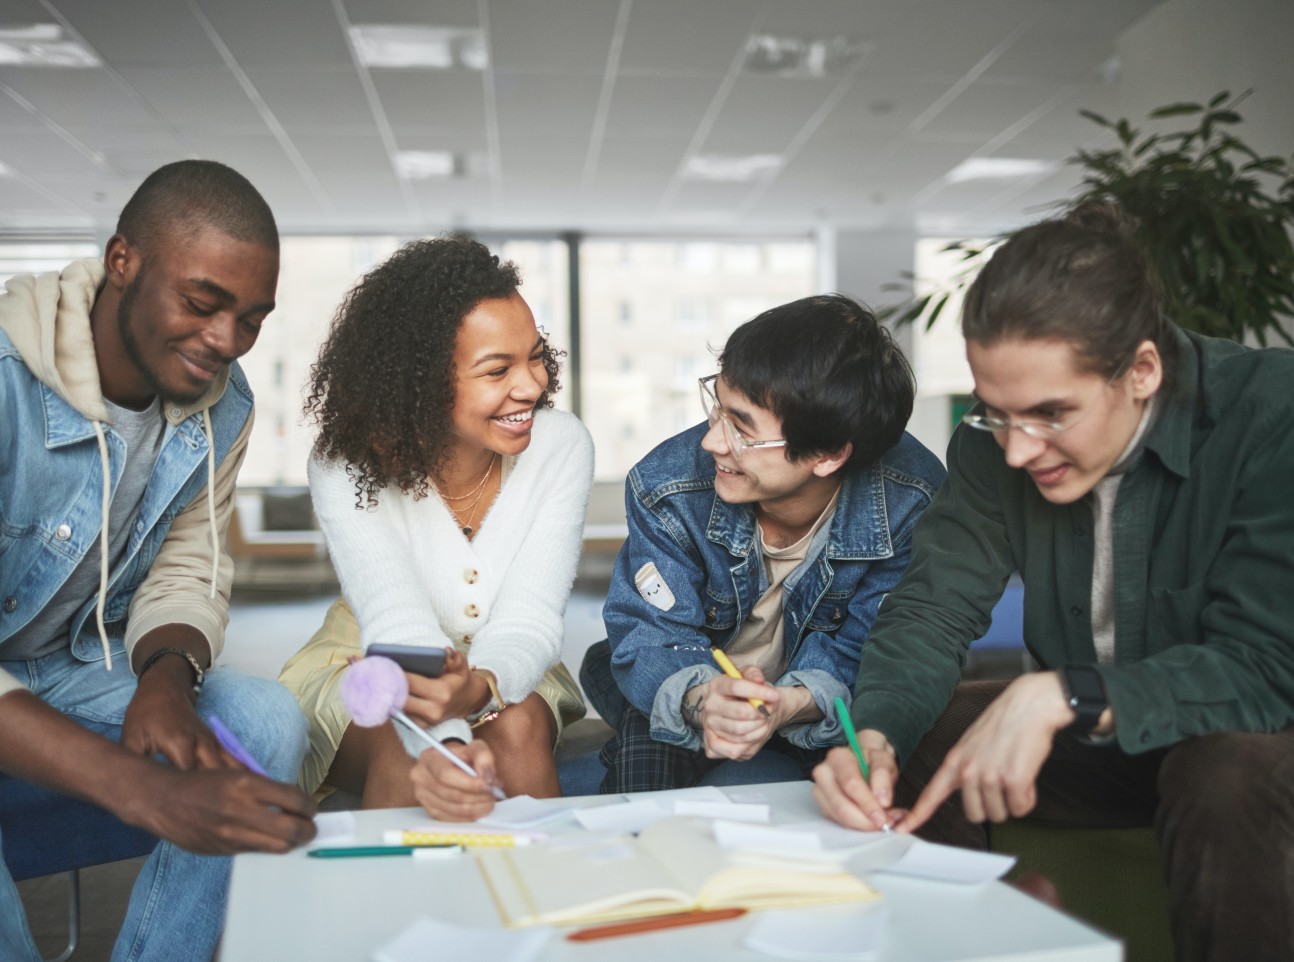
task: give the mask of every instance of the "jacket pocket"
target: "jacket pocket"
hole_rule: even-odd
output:
[[[1192,585],[1178,589],[1149,589],[1150,609],[1147,628],[1149,647],[1151,653],[1179,644],[1202,644],[1201,615],[1209,600],[1209,594],[1203,580]]]
[[[809,631],[833,632],[840,628],[848,616],[849,604],[853,596],[845,592],[828,592],[821,599],[810,614],[808,625]]]
[[[703,597],[702,628],[708,632],[716,632],[721,633],[730,631],[735,626],[737,617],[737,605],[735,599],[717,597],[708,589]]]

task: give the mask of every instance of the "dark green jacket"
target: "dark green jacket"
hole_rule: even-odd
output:
[[[1180,333],[1174,380],[1140,457],[1119,487],[1113,522],[1116,662],[1101,669],[1116,719],[1118,744],[1129,753],[1143,752],[1213,731],[1276,731],[1294,722],[1294,350],[1249,350],[1227,341]],[[1033,657],[1045,668],[1096,661],[1090,623],[1093,546],[1090,495],[1071,505],[1053,505],[1042,498],[1026,471],[1010,469],[990,433],[959,428],[948,447],[949,476],[915,529],[911,567],[885,601],[864,648],[852,712],[856,726],[881,730],[905,760],[952,696],[969,643],[983,634],[1009,575],[1018,569],[1024,582],[1024,640]]]

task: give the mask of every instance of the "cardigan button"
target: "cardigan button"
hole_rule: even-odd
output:
[[[473,568],[469,568],[464,570],[464,579],[467,584],[475,584],[479,578],[479,572]]]
[[[462,644],[467,645],[471,644],[472,636],[469,634],[464,634],[462,637]]]
[[[475,618],[479,616],[479,609],[477,605],[473,604],[468,604],[464,610],[465,615],[470,618]]]
[[[58,525],[55,531],[55,537],[61,541],[66,541],[71,537],[72,529],[70,525],[65,523]]]
[[[5,599],[3,603],[3,609],[5,613],[11,613],[15,611],[18,605],[17,598],[12,596]]]
[[[1076,605],[1070,608],[1070,613],[1075,616],[1078,616],[1082,614],[1082,608]]]

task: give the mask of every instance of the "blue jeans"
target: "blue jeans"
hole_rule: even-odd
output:
[[[231,858],[194,855],[164,841],[155,848],[137,878],[113,955],[113,962],[191,962],[212,958],[222,929],[227,900]],[[210,671],[196,705],[200,715],[216,714],[274,779],[295,784],[307,746],[306,723],[294,698],[278,683],[224,669]],[[29,662],[8,662],[4,666],[36,695],[84,727],[119,742],[125,709],[137,686],[124,652],[114,647],[112,672],[105,671],[102,662],[80,663],[67,649]],[[37,962],[40,958],[31,938],[22,906],[7,870],[0,864],[0,959]]]

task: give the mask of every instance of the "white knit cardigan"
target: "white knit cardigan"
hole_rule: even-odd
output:
[[[470,543],[434,488],[421,500],[392,488],[379,492],[375,508],[356,508],[356,487],[342,463],[311,458],[308,469],[312,500],[344,595],[358,619],[363,647],[376,643],[457,647],[468,652],[469,664],[492,671],[504,702],[517,703],[533,692],[545,672],[560,661],[565,608],[575,575],[593,470],[593,444],[586,428],[570,413],[547,409],[535,413],[531,444],[517,459]],[[454,719],[431,729],[438,737],[470,740],[467,723]]]

